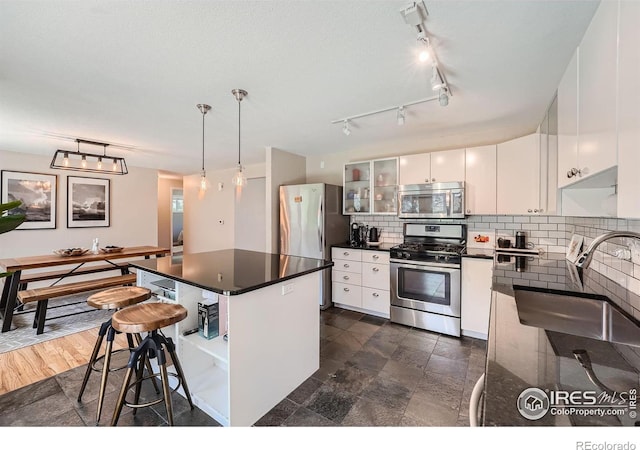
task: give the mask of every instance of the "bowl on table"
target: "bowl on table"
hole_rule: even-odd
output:
[[[110,246],[112,245],[101,248],[100,247],[100,251],[103,253],[114,253],[121,252],[124,248],[125,247],[115,246]]]
[[[88,252],[89,250],[90,249],[80,248],[64,248],[66,249],[62,249],[54,250],[53,253],[60,256],[77,256],[82,255]]]

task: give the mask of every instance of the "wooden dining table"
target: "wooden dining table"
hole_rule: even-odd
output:
[[[143,257],[148,260],[151,256],[163,256],[170,253],[170,249],[156,246],[139,246],[135,247],[126,247],[120,252],[101,252],[97,254],[89,253],[76,256],[61,256],[54,254],[35,256],[30,256],[0,259],[0,272],[9,272],[5,281],[0,302],[0,315],[3,321],[2,328],[3,333],[10,330],[14,311],[17,304],[17,297],[23,271],[60,266],[74,266],[67,271],[57,276],[58,280],[72,276],[84,274],[88,272],[74,273],[81,267],[90,262],[106,262],[114,265],[114,269],[121,269],[122,266],[111,261],[129,258]]]

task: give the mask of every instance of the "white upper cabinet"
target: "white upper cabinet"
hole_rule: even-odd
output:
[[[435,152],[431,152],[431,182],[457,182],[465,180],[465,148],[459,149]]]
[[[398,157],[368,161],[352,162],[344,165],[343,190],[343,214],[355,215],[360,214],[386,214],[390,215],[397,214]]]
[[[581,41],[578,62],[578,161],[583,178],[617,165],[616,103],[617,31],[618,2],[602,1]],[[639,42],[635,41],[636,50]]]
[[[496,187],[497,183],[496,176],[496,145],[485,146],[466,148],[466,175],[465,192],[466,214],[496,214]]]
[[[497,214],[537,214],[542,213],[540,206],[540,148],[538,132],[509,141],[497,145]]]
[[[431,157],[430,153],[424,153],[420,154],[416,154],[403,156],[399,158],[399,183],[400,185],[429,183],[431,178]]]
[[[577,141],[578,137],[578,67],[579,49],[576,49],[559,85],[557,93],[558,125],[558,189],[580,179],[578,174],[569,176],[572,170],[579,170]]]
[[[640,177],[637,172],[640,165],[640,52],[639,48],[640,40],[640,2],[634,1],[622,1],[620,5],[619,46],[619,78],[618,91],[619,95],[618,114],[618,217],[640,218]]]
[[[401,185],[410,184],[420,184],[436,182],[451,182],[464,181],[465,177],[465,149],[450,150],[404,156],[400,158],[400,173],[399,177]]]

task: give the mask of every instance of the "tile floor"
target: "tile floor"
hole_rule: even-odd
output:
[[[468,405],[473,385],[484,370],[485,358],[485,341],[468,338],[459,339],[391,323],[387,320],[337,308],[331,308],[321,313],[320,369],[311,377],[257,422],[255,426],[469,426]],[[0,426],[95,426],[95,413],[99,380],[94,373],[81,403],[75,401],[86,365],[0,396]],[[135,417],[130,408],[124,408],[119,424],[125,426],[166,426],[164,406],[160,404],[139,410]],[[218,424],[197,408],[191,411],[182,396],[173,395],[175,424],[182,426],[214,426]],[[109,377],[107,396],[100,425],[109,423],[123,370]],[[149,389],[144,389],[143,397],[149,398],[155,394]]]

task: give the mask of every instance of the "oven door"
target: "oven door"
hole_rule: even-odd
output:
[[[460,268],[455,266],[439,265],[426,265],[418,263],[394,262],[390,263],[391,275],[391,305],[417,310],[456,317],[460,317]]]

